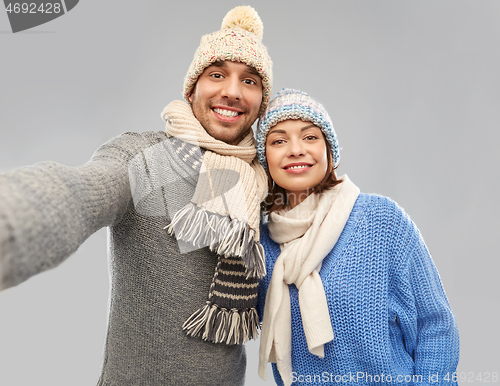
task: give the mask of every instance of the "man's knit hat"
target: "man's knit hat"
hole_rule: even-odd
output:
[[[312,123],[321,129],[330,147],[334,166],[338,166],[340,158],[338,140],[331,120],[325,108],[318,102],[312,99],[307,93],[293,89],[282,89],[269,104],[267,108],[260,117],[256,136],[257,143],[256,147],[259,161],[267,171],[267,166],[265,149],[266,141],[269,130],[281,121],[298,119]]]
[[[184,81],[183,97],[189,102],[189,97],[200,75],[208,66],[217,61],[226,61],[241,62],[256,69],[262,78],[263,96],[260,112],[264,110],[269,102],[272,85],[272,62],[262,41],[263,33],[263,24],[257,12],[251,6],[238,6],[227,13],[222,22],[221,30],[203,36]]]

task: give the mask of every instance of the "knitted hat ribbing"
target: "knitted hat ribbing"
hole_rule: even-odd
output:
[[[262,78],[263,96],[260,112],[265,109],[270,99],[272,84],[272,62],[262,41],[263,31],[263,24],[257,12],[251,6],[240,6],[229,11],[223,20],[221,30],[203,36],[184,81],[183,93],[185,100],[189,102],[189,97],[199,77],[206,67],[217,61],[226,61],[241,62],[256,69]]]
[[[322,130],[329,145],[333,159],[334,167],[338,166],[340,158],[338,140],[331,120],[325,108],[318,102],[314,100],[306,93],[299,90],[284,88],[282,91],[278,92],[276,96],[269,104],[267,108],[260,117],[256,136],[257,142],[257,152],[259,161],[267,171],[265,148],[267,135],[270,129],[280,122],[290,119],[299,119],[305,121],[311,122]]]

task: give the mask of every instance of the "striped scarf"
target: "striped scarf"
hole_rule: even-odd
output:
[[[175,137],[171,144],[180,143],[174,150],[181,161],[198,170],[198,175],[195,192],[190,202],[174,214],[171,222],[165,229],[178,240],[197,248],[207,247],[218,254],[218,261],[206,304],[199,309],[184,323],[183,328],[189,336],[196,336],[215,343],[240,344],[257,337],[259,324],[256,309],[258,281],[265,275],[264,252],[259,240],[260,203],[264,198],[267,191],[265,171],[256,159],[255,141],[251,132],[236,146],[214,139],[205,130],[193,114],[190,105],[181,101],[174,101],[163,110],[162,117],[166,122],[166,132],[169,137]],[[199,154],[200,162],[193,162],[192,154]],[[191,155],[189,162],[184,161]]]

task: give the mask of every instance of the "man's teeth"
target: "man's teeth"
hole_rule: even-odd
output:
[[[235,111],[233,111],[217,108],[212,109],[218,114],[227,117],[236,117],[239,113]]]
[[[311,166],[309,165],[301,165],[297,166],[292,166],[287,169],[298,169],[307,168]]]

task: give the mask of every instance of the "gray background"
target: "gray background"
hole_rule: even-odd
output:
[[[461,356],[459,371],[476,375],[500,371],[498,248],[500,210],[496,200],[498,194],[500,83],[500,1],[469,0],[349,1],[265,1],[247,1],[258,11],[264,23],[264,41],[274,61],[274,93],[283,87],[301,88],[323,103],[332,117],[342,148],[340,174],[346,173],[365,192],[381,193],[396,200],[418,224],[439,270],[461,332]],[[11,34],[6,13],[0,12],[0,171],[49,159],[75,166],[86,162],[96,148],[106,140],[125,131],[163,130],[160,112],[169,101],[181,98],[182,81],[202,34],[217,30],[227,10],[240,3],[229,1],[179,1],[83,0],[67,15],[23,33]],[[99,376],[107,315],[108,280],[106,250],[106,230],[100,230],[57,269],[38,275],[19,286],[0,293],[0,386],[30,385],[73,386],[95,384]],[[274,384],[261,382],[256,375],[258,344],[249,343],[247,385]],[[468,383],[482,384],[468,375]]]

